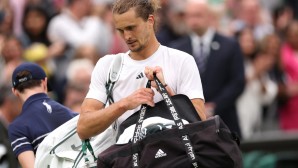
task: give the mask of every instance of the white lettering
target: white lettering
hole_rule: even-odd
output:
[[[185,136],[182,136],[183,140],[188,140],[188,136],[187,135],[183,135]]]

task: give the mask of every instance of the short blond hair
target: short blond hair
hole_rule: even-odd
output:
[[[113,6],[112,10],[113,14],[122,14],[126,12],[132,8],[135,8],[135,11],[137,15],[137,17],[141,17],[145,22],[149,17],[149,15],[153,15],[156,19],[157,17],[157,13],[160,8],[160,4],[159,0],[116,0],[113,5]],[[156,25],[155,26],[156,28]]]

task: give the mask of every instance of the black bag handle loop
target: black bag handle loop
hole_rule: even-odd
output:
[[[176,110],[176,109],[165,87],[164,86],[157,77],[155,73],[154,75],[154,81],[155,81],[162,96],[166,103],[167,107],[173,118],[176,126],[181,130],[185,127],[180,116]],[[137,143],[140,139],[140,135],[142,127],[142,125],[148,105],[144,104],[142,104],[140,112],[139,117],[137,121],[133,136],[133,144]],[[184,144],[187,155],[192,164],[194,168],[198,168],[198,165],[196,157],[194,153],[193,147],[189,139],[189,135],[183,135],[182,137],[181,135],[182,143]],[[133,168],[138,168],[139,166],[139,155],[137,152],[133,154],[132,158]],[[146,85],[146,89],[151,87],[151,81],[149,80]]]

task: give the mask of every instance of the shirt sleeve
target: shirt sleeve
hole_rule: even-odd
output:
[[[190,100],[191,99],[194,99],[199,98],[204,100],[203,90],[201,80],[200,74],[194,59],[192,56],[188,55],[184,60],[181,67],[180,73],[178,77],[178,82],[179,80],[177,91],[178,94],[183,94],[188,96]]]
[[[111,57],[114,57],[111,55],[107,55],[99,60],[96,65],[92,73],[91,80],[89,87],[89,90],[86,96],[86,98],[96,99],[97,100],[103,103],[106,103],[107,98],[105,85],[107,80],[108,70],[109,72],[110,65],[112,61]]]
[[[10,125],[8,131],[9,135],[9,139],[11,143],[11,146],[16,157],[23,152],[28,151],[34,151],[33,147],[30,141],[26,135],[25,137],[25,133],[26,129],[22,130],[14,125]]]

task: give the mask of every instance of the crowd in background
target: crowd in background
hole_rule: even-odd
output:
[[[35,62],[42,66],[46,72],[53,90],[50,96],[70,108],[79,113],[81,104],[88,90],[91,74],[97,60],[106,55],[128,51],[127,47],[113,26],[111,9],[113,0],[0,0],[0,7],[0,119],[7,125],[19,114],[21,105],[11,92],[11,76],[14,68],[24,61]],[[239,42],[243,54],[246,81],[244,91],[236,101],[240,127],[244,139],[248,139],[258,132],[270,129],[293,130],[298,130],[298,20],[298,2],[294,0],[208,0],[212,13],[212,25],[218,32],[234,38]],[[188,33],[188,28],[185,23],[184,6],[184,0],[161,0],[162,9],[160,11],[160,17],[158,21],[157,36],[160,43],[167,46],[174,43]]]

